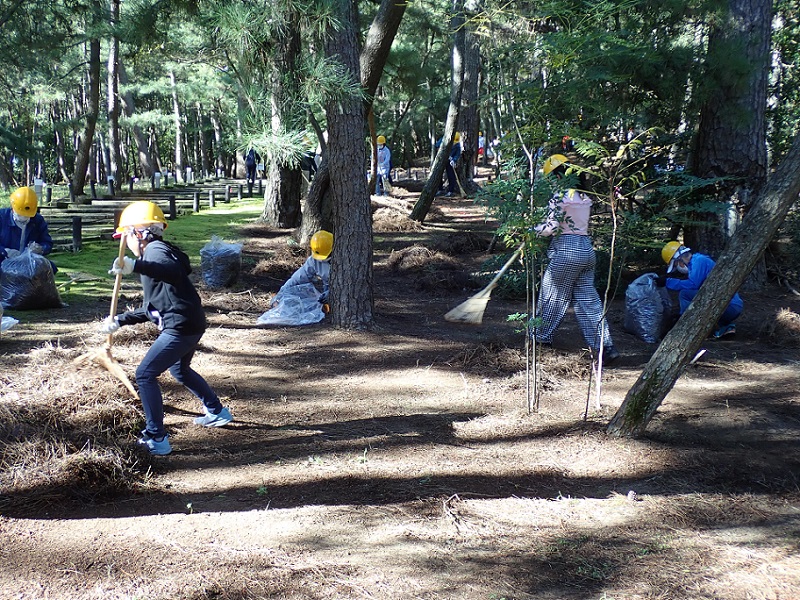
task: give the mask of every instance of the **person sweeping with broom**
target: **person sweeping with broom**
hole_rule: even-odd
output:
[[[592,204],[591,196],[574,189],[558,190],[550,201],[548,214],[544,221],[533,228],[536,235],[551,238],[547,255],[549,260],[541,283],[538,315],[543,323],[536,327],[534,333],[537,342],[547,345],[552,344],[554,334],[572,304],[583,336],[595,356],[599,353],[602,344],[605,363],[615,361],[620,355],[613,344],[608,325],[603,315],[603,305],[594,283],[596,257],[589,231],[589,222]],[[565,176],[569,158],[560,154],[554,154],[544,161],[543,174],[560,179]]]
[[[195,424],[207,427],[221,427],[234,420],[229,409],[224,407],[216,394],[202,377],[191,368],[191,361],[206,327],[205,315],[198,293],[188,277],[191,271],[189,257],[176,246],[162,239],[167,223],[162,210],[154,202],[138,201],[127,206],[122,213],[115,237],[124,236],[128,248],[136,258],[124,257],[115,259],[109,274],[128,275],[135,273],[140,274],[144,294],[143,305],[138,309],[107,317],[101,327],[101,332],[110,335],[122,326],[150,321],[156,324],[160,332],[136,370],[136,380],[146,419],[146,425],[138,442],[155,455],[168,455],[172,450],[164,425],[163,397],[156,378],[167,370],[203,403],[205,414],[194,419]]]

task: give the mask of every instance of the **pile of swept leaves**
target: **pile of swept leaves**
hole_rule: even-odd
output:
[[[97,367],[78,370],[72,363],[75,353],[50,344],[23,355],[5,357],[10,363],[24,361],[24,368],[15,369],[16,377],[0,376],[0,510],[23,508],[27,512],[54,503],[107,500],[142,487],[149,481],[150,454],[134,445],[141,420],[136,403],[110,374]]]

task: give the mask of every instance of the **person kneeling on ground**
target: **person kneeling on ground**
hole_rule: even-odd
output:
[[[657,281],[657,285],[664,286],[668,289],[678,291],[680,315],[684,313],[715,265],[715,261],[708,256],[700,253],[693,253],[690,248],[682,245],[676,241],[671,241],[665,245],[662,251],[662,258],[668,266],[667,273],[677,272],[687,276],[686,279],[674,277],[660,277]],[[719,320],[712,335],[715,339],[736,333],[735,321],[741,314],[743,310],[743,301],[736,292]]]
[[[29,187],[21,187],[11,194],[10,199],[11,204],[10,208],[0,209],[0,266],[6,258],[15,258],[23,251],[27,249],[36,254],[46,255],[51,252],[53,245],[46,221],[42,215],[38,213],[38,199],[34,190]],[[51,261],[55,273],[56,269]]]
[[[166,455],[172,451],[164,425],[163,397],[157,379],[159,375],[168,369],[175,379],[202,401],[206,414],[193,420],[195,424],[207,427],[221,427],[231,422],[233,417],[204,379],[191,368],[191,362],[200,340],[206,329],[206,319],[199,295],[189,278],[191,268],[188,256],[176,246],[162,239],[167,224],[162,209],[148,200],[131,203],[123,212],[115,236],[124,235],[127,246],[136,258],[116,258],[109,273],[116,275],[140,274],[144,295],[142,308],[107,317],[101,327],[101,332],[110,335],[122,326],[152,321],[156,324],[160,332],[136,370],[136,379],[146,418],[146,426],[138,442],[155,455]]]
[[[328,303],[330,272],[330,261],[333,244],[333,234],[324,230],[320,230],[313,235],[310,241],[311,254],[300,268],[283,284],[275,298],[291,293],[291,288],[302,284],[311,283],[318,287],[321,283],[322,291],[318,301],[323,304]],[[272,306],[277,306],[274,299]]]

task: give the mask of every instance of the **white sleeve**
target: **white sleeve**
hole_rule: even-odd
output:
[[[316,273],[315,262],[313,258],[309,257],[300,268],[298,268],[295,272],[283,285],[279,291],[284,291],[294,286],[306,283],[312,283],[314,277]]]

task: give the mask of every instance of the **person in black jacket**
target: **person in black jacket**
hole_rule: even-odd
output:
[[[188,256],[176,246],[162,239],[167,224],[162,210],[152,202],[141,201],[130,204],[122,213],[116,236],[125,235],[127,245],[136,258],[124,257],[115,259],[109,274],[140,274],[144,294],[143,305],[138,309],[106,318],[101,328],[102,332],[110,335],[121,326],[151,321],[157,325],[160,333],[136,370],[136,380],[146,419],[146,426],[138,442],[146,447],[151,454],[166,455],[172,451],[164,425],[163,399],[157,380],[158,376],[168,369],[175,378],[201,400],[206,414],[194,419],[195,424],[208,427],[221,427],[231,422],[233,417],[204,379],[191,368],[191,361],[206,327],[205,315],[198,293],[189,278],[191,268]]]

